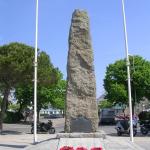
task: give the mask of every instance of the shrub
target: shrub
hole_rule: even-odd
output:
[[[6,114],[5,119],[4,117],[4,122],[7,123],[16,123],[20,121],[22,118],[23,120],[23,115],[21,113],[17,112],[11,112],[7,111]]]

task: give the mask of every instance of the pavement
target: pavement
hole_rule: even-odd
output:
[[[33,135],[31,134],[8,134],[4,135],[0,135],[0,150],[15,150],[19,149],[18,150],[26,148],[29,146],[29,147],[33,145]],[[56,134],[51,135],[47,134],[38,134],[38,144],[43,143],[45,142],[56,138]]]
[[[93,147],[102,147],[103,149],[104,150],[144,150],[143,148],[133,143],[132,144],[129,140],[119,139],[113,138],[109,136],[110,137],[106,137],[106,139],[100,138],[65,138],[55,139],[51,139],[47,141],[40,143],[39,144],[26,147],[24,150],[60,150],[61,147],[66,146],[70,146],[75,148],[80,147],[85,147],[89,150]]]
[[[0,150],[43,150],[59,150],[61,147],[66,146],[72,146],[76,148],[77,147],[82,146],[88,148],[88,150],[90,150],[91,147],[98,147],[100,146],[105,150],[145,150],[143,149],[137,145],[132,143],[128,140],[121,137],[115,137],[107,136],[104,138],[85,138],[87,137],[81,138],[61,138],[59,139],[55,137],[58,135],[54,134],[50,134],[52,135],[46,134],[38,134],[38,142],[37,144],[33,144],[33,135],[31,134],[23,134],[19,135],[1,135],[0,138]]]
[[[106,127],[99,128],[99,133],[105,134],[107,136],[102,136],[94,138],[90,136],[87,139],[87,136],[82,137],[76,136],[78,135],[68,137],[64,136],[65,138],[62,136],[58,138],[57,133],[63,130],[62,121],[64,124],[64,119],[56,119],[58,120],[53,120],[54,124],[54,126],[58,129],[56,134],[38,134],[38,143],[34,144],[33,143],[33,135],[29,133],[31,129],[26,130],[26,128],[24,125],[20,126],[10,124],[5,125],[6,128],[11,130],[7,130],[4,135],[0,135],[0,150],[59,150],[61,147],[66,146],[72,146],[75,148],[79,146],[83,146],[87,148],[90,150],[91,147],[103,147],[103,150],[146,150],[142,148],[142,146],[141,137],[137,138],[135,143],[131,143],[129,138],[128,137],[124,137],[112,136],[112,134],[108,135],[107,130],[108,129],[109,134],[111,129],[112,133],[113,133],[111,125],[106,128]],[[138,138],[141,144],[141,145],[134,144],[139,141],[138,140]],[[24,128],[25,132],[21,132]],[[12,129],[13,127],[13,132],[11,131]],[[148,140],[150,138],[148,137],[147,137]],[[142,142],[145,144],[145,141]],[[142,138],[144,140],[145,138]],[[103,131],[105,130],[106,132]]]

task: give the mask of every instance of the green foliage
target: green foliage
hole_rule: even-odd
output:
[[[58,81],[58,83],[52,86],[48,87],[42,87],[39,89],[38,96],[38,104],[39,108],[46,108],[50,103],[52,107],[60,109],[64,109],[65,94],[66,92],[66,81],[61,79],[61,80]]]
[[[50,60],[49,56],[44,52],[40,52],[38,56],[38,77],[37,96],[37,107],[39,112],[41,108],[47,108],[49,104],[52,104],[52,106],[56,106],[57,107],[62,108],[64,104],[63,105],[64,98],[62,101],[62,92],[63,84],[62,75],[58,68],[54,68]],[[31,106],[33,103],[33,93],[34,89],[33,84],[27,83],[29,84],[20,84],[16,89],[16,98],[18,99],[18,103],[19,103],[21,107],[20,109],[23,109],[27,107],[27,106]],[[55,97],[55,101],[54,99]]]
[[[8,107],[8,109],[15,111],[15,112],[19,110],[20,106],[19,104],[10,104]]]
[[[128,99],[126,90],[124,85],[123,84],[119,84],[115,83],[117,84],[112,84],[109,90],[110,91],[108,95],[107,94],[107,98],[111,100],[111,102],[115,104],[121,102],[125,104],[127,101],[126,100]]]
[[[29,84],[20,84],[16,87],[15,94],[17,100],[17,104],[21,107],[17,110],[20,112],[26,108],[28,107],[26,106],[31,106],[31,103],[33,103],[33,95],[34,97],[33,92],[34,92],[33,85],[34,84],[27,83]]]
[[[110,100],[112,103],[116,103],[121,102],[125,104],[129,103],[128,102],[128,93],[127,74],[127,70],[126,63],[125,59],[123,60],[119,60],[114,63],[109,65],[106,70],[106,73],[104,81],[104,87],[107,93],[106,98]],[[131,79],[132,99],[134,104],[135,98],[135,90],[136,92],[136,102],[140,102],[143,97],[150,98],[150,90],[149,92],[150,86],[150,62],[146,60],[139,56],[134,56],[134,60],[133,62],[133,57],[130,56],[130,61]]]
[[[0,107],[2,103],[2,99],[0,95]]]
[[[50,93],[49,91],[49,95],[51,98],[52,99],[51,104],[54,108],[63,109],[64,109],[65,105],[65,101],[66,91],[66,81],[64,80],[59,80],[57,84],[51,88]]]
[[[8,96],[10,92],[11,89],[16,87],[19,84],[31,82],[33,75],[33,65],[34,52],[34,48],[21,43],[11,43],[7,45],[0,46],[0,92],[1,94],[2,92],[3,98],[1,105],[0,120],[0,126],[2,131],[2,127],[3,119],[7,110],[9,104],[8,101]]]
[[[48,86],[48,87],[52,85],[57,83],[57,82],[61,77],[62,75],[58,69],[59,68],[54,68],[54,67],[51,62],[49,56],[44,52],[40,52],[38,56],[38,84],[44,86]]]
[[[100,110],[101,109],[106,108],[111,108],[113,105],[111,102],[106,99],[101,101],[100,101],[98,106]]]
[[[21,43],[11,43],[7,45],[0,46],[0,91],[5,98],[2,104],[5,105],[0,107],[3,108],[2,112],[0,115],[0,122],[2,122],[3,115],[4,117],[4,113],[7,109],[8,101],[8,95],[11,88],[15,88],[15,94],[18,101],[18,105],[16,106],[10,106],[10,108],[17,109],[18,109],[18,113],[19,112],[28,106],[34,105],[33,104],[33,93],[34,89],[33,84],[33,76],[34,70],[33,66],[34,58],[34,48]],[[42,52],[38,51],[38,77],[37,98],[37,102],[38,112],[41,108],[45,108],[50,104],[58,108],[64,109],[64,105],[65,91],[64,89],[66,84],[64,80],[62,80],[63,75],[62,74],[59,70],[59,69],[54,67],[50,60],[49,56],[44,52]],[[7,113],[7,118],[11,118],[9,113],[8,115]],[[18,106],[20,106],[19,110]],[[6,91],[5,93],[3,92]]]
[[[23,115],[21,113],[15,112],[11,112],[7,111],[5,115],[4,122],[7,123],[16,123],[20,121],[22,118],[23,120]]]
[[[4,89],[6,87],[12,88],[13,87],[18,83],[24,81],[24,82],[30,80],[31,80],[32,75],[31,73],[33,69],[32,62],[33,64],[34,52],[34,48],[20,43],[11,43],[8,45],[0,46],[0,85],[1,89]]]

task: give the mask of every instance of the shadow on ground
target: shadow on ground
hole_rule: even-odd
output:
[[[144,135],[140,134],[142,133],[136,133],[138,134],[134,137],[150,137],[150,134]],[[118,135],[116,134],[118,133],[108,133],[105,135],[112,136],[113,136],[119,137]],[[129,137],[131,135],[127,134],[122,134],[120,137],[124,137]]]
[[[0,144],[0,148],[2,146],[3,147],[16,148],[20,149],[21,148],[25,148],[27,146],[25,145],[17,145],[5,144]]]
[[[2,131],[1,135],[7,135],[9,134],[14,135],[18,135],[23,133],[21,132],[8,130],[3,130],[5,131]]]

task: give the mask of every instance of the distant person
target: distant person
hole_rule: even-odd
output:
[[[33,120],[33,114],[34,114],[32,110],[29,112],[28,118],[29,116],[29,122],[31,123]]]
[[[27,108],[26,108],[23,113],[24,118],[24,122],[26,122],[30,112],[31,111]]]
[[[132,116],[134,117],[132,118],[133,120],[133,124],[136,125],[138,124],[138,118],[136,114]]]

